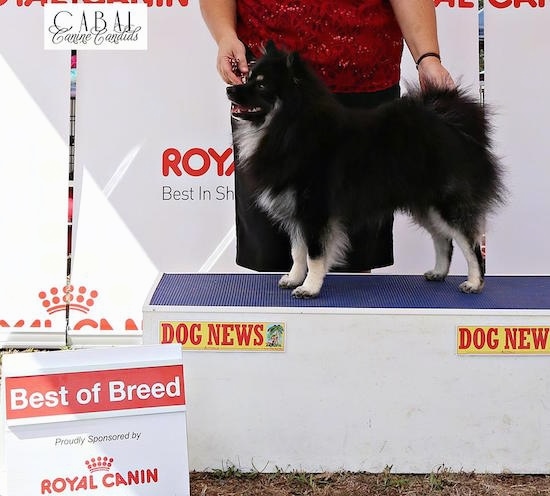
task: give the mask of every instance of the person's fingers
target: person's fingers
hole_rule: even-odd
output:
[[[218,71],[224,82],[228,84],[239,84],[242,82],[239,74],[235,70],[235,65],[234,58],[230,56],[220,56],[218,63]]]
[[[456,85],[452,77],[445,67],[438,62],[437,64],[421,66],[419,69],[419,80],[421,88],[425,88],[428,86],[434,86],[453,89]]]
[[[224,81],[229,84],[237,84],[242,83],[242,75],[248,73],[248,68],[246,58],[245,46],[241,41],[236,38],[227,39],[221,40],[218,46],[218,61],[217,63],[218,71]]]

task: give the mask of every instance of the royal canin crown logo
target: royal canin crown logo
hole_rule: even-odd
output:
[[[114,459],[106,456],[102,457],[98,457],[92,458],[89,460],[85,460],[85,464],[88,469],[90,473],[101,471],[109,471]]]
[[[40,291],[38,295],[42,301],[42,305],[50,315],[60,311],[66,311],[67,305],[70,310],[80,311],[84,313],[88,313],[90,309],[94,304],[98,294],[98,290],[89,290],[84,286],[80,286],[76,292],[73,285],[68,285],[63,287],[61,291],[54,287],[49,290],[49,293],[45,291]]]
[[[50,479],[46,478],[41,481],[40,494],[57,494],[70,493],[82,490],[89,491],[107,488],[111,488],[144,485],[153,485],[159,483],[159,471],[158,467],[152,468],[140,468],[123,472],[110,470],[114,467],[114,458],[106,456],[97,456],[85,460],[84,464],[88,471],[88,474],[72,476],[61,476]]]
[[[54,286],[47,290],[42,290],[38,292],[38,297],[41,302],[41,307],[46,311],[48,315],[53,315],[60,312],[78,312],[87,315],[94,306],[99,296],[99,291],[95,289],[90,289],[85,286],[79,286],[76,288],[72,285],[66,285],[60,288]],[[5,328],[21,328],[25,327],[38,328],[52,328],[52,320],[48,319],[19,319],[14,322],[9,322],[0,315],[0,329]],[[72,329],[76,331],[87,328],[105,331],[112,331],[113,327],[110,321],[104,318],[97,319],[87,318],[82,318],[71,322]],[[125,331],[138,331],[139,327],[133,319],[126,318],[122,327]]]

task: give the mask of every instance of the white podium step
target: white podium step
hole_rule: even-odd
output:
[[[482,472],[547,473],[550,469],[550,377],[550,277],[488,277],[483,294],[465,296],[457,288],[463,277],[453,276],[443,283],[426,282],[421,276],[329,275],[320,297],[314,300],[297,300],[277,286],[278,274],[161,274],[144,305],[144,343],[179,342],[183,347],[188,400],[188,426],[190,469],[198,470],[220,468],[230,462],[243,469],[325,471],[380,471],[390,464],[394,472],[427,473],[444,464],[448,469]],[[269,345],[269,332],[275,329],[276,340]]]

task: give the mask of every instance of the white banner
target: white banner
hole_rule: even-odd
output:
[[[0,261],[0,347],[56,347],[65,344],[66,317],[64,296],[67,268],[67,198],[69,154],[68,147],[69,120],[70,52],[44,52],[42,40],[42,26],[43,10],[39,4],[26,7],[11,3],[0,5],[0,107],[2,115],[0,122],[0,230],[3,240]]]
[[[546,84],[550,78],[550,58],[548,54],[547,32],[550,25],[550,7],[542,1],[520,2],[485,0],[485,100],[494,110],[495,134],[497,153],[502,159],[506,169],[506,182],[509,192],[506,204],[489,227],[488,240],[488,271],[500,274],[550,274],[550,265],[548,251],[549,236],[547,225],[550,214],[550,196],[547,191],[550,186],[550,170],[548,163],[550,152],[547,118],[550,100]]]
[[[216,248],[232,240],[233,212],[233,163],[229,125],[229,104],[225,97],[225,88],[215,70],[215,47],[202,21],[197,2],[187,7],[175,6],[170,8],[152,7],[149,11],[149,49],[145,52],[78,52],[76,155],[79,208],[74,250],[72,282],[97,291],[97,304],[86,317],[98,325],[101,319],[109,322],[111,329],[127,333],[133,328],[141,328],[142,305],[156,275],[161,271],[195,271],[205,264],[212,264],[214,269],[236,270],[232,255]],[[80,335],[75,328],[80,315],[70,314],[71,341],[79,341]],[[217,263],[213,253],[220,253],[223,259]]]
[[[200,16],[197,3],[148,8],[149,49],[141,52],[79,52],[76,140],[75,236],[70,315],[70,342],[78,344],[85,335],[94,343],[101,336],[120,334],[120,341],[140,342],[141,306],[157,272],[201,271],[232,272],[245,271],[234,264],[233,162],[228,110],[224,87],[215,69],[216,48]],[[66,181],[69,101],[68,53],[45,52],[40,47],[43,10],[7,3],[1,6],[0,27],[4,105],[10,116],[2,130],[5,143],[0,152],[3,211],[12,213],[1,217],[2,228],[14,242],[6,244],[2,272],[7,283],[0,288],[4,308],[0,309],[0,343],[24,343],[27,336],[34,345],[60,344],[64,330]],[[507,165],[511,196],[508,206],[489,222],[489,271],[495,273],[547,273],[543,249],[534,249],[530,257],[518,257],[520,240],[529,240],[530,246],[544,246],[545,232],[523,221],[533,210],[542,214],[550,209],[546,196],[533,194],[532,177],[548,180],[543,161],[548,154],[540,124],[546,95],[540,90],[525,87],[526,81],[543,80],[550,72],[543,49],[528,35],[513,40],[506,34],[513,28],[542,33],[549,14],[544,4],[491,2],[487,3],[486,99],[497,107],[497,143]],[[439,2],[437,10],[442,59],[456,80],[476,92],[478,77],[478,13],[474,2]],[[395,228],[395,265],[382,271],[393,273],[419,273],[432,263],[431,240],[399,216]],[[403,80],[416,81],[417,74],[408,51],[404,53]],[[529,71],[530,77],[509,68],[509,54],[514,54]],[[451,272],[464,272],[463,262],[458,256]],[[37,69],[48,78],[34,78]]]

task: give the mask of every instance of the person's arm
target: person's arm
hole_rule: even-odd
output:
[[[404,39],[415,62],[423,55],[427,53],[440,53],[438,38],[435,7],[432,0],[390,0],[395,15],[402,32]],[[419,80],[422,87],[428,82],[445,87],[454,87],[454,82],[448,71],[437,57],[429,56],[422,59],[418,66]]]
[[[218,45],[217,68],[219,73],[224,81],[229,84],[238,84],[242,82],[240,77],[234,73],[232,65],[233,61],[237,61],[240,73],[248,73],[248,67],[246,61],[246,54],[244,45],[238,38],[236,32],[236,0],[200,0],[200,5],[202,16],[213,38]]]

